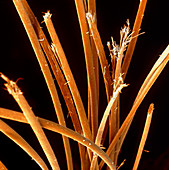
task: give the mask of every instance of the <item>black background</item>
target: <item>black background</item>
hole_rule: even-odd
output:
[[[57,121],[50,97],[42,73],[23,26],[13,4],[12,0],[0,0],[0,4],[1,18],[0,22],[1,38],[0,72],[2,72],[10,78],[16,81],[19,77],[24,79],[17,82],[36,115],[46,118],[50,120]],[[146,114],[149,104],[153,102],[155,106],[152,122],[148,138],[146,143],[145,148],[149,153],[144,152],[138,169],[142,170],[145,169],[169,169],[169,141],[168,132],[169,126],[168,105],[169,87],[168,70],[168,64],[144,100],[138,110],[123,146],[119,158],[119,164],[125,159],[127,160],[121,169],[132,169],[134,161],[144,125]],[[131,85],[123,90],[121,96],[121,124],[129,111],[140,87],[151,68],[159,56],[169,43],[168,22],[168,16],[169,0],[148,0],[147,6],[144,17],[141,29],[145,34],[139,37],[132,61],[125,81]],[[87,106],[87,92],[85,64],[80,32],[75,6],[73,0],[64,0],[60,1],[52,0],[27,0],[30,6],[40,22],[43,21],[42,14],[48,10],[53,14],[52,19],[59,37],[64,49],[82,97],[85,107]],[[133,0],[123,0],[119,1],[109,0],[97,0],[97,11],[98,27],[107,55],[109,55],[106,45],[112,35],[118,44],[119,41],[119,30],[125,23],[128,18],[132,27],[138,7],[139,1]],[[13,142],[1,133],[0,136],[0,160],[10,169],[39,169],[38,165],[23,151]],[[29,142],[47,163],[47,161],[44,154],[29,126],[8,120],[4,120]],[[66,163],[60,135],[45,130],[51,144],[54,149],[62,170],[66,168]],[[13,98],[4,90],[3,81],[0,79],[0,107],[7,108],[20,111],[20,110]],[[106,106],[105,100],[104,87],[103,83],[100,83],[101,90],[100,91],[101,96],[100,100],[100,113],[103,113]],[[75,169],[79,169],[77,156],[75,142],[71,142],[73,148],[73,153],[76,159],[74,159],[75,165]],[[71,123],[70,118],[67,118],[68,125],[71,129]],[[67,112],[62,101],[62,104],[66,118]],[[47,33],[44,22],[42,24],[43,30]]]

